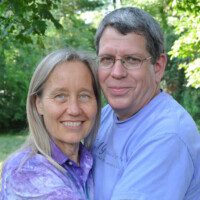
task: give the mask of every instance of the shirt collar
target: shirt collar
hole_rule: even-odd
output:
[[[134,118],[142,112],[143,112],[143,111],[150,103],[151,105],[153,101],[154,103],[158,97],[159,98],[161,95],[165,94],[161,88],[159,92],[156,96],[155,96],[143,107],[136,113],[131,116],[128,118],[124,120],[119,120],[116,114],[116,113],[113,112],[113,117],[116,124],[122,124],[128,121],[133,119]]]
[[[69,157],[63,153],[59,147],[53,142],[53,141],[52,139],[50,143],[51,147],[51,155],[54,160],[59,164],[61,165],[65,163],[65,162],[69,160]]]
[[[70,160],[68,156],[62,152],[62,150],[55,144],[53,140],[52,139],[50,143],[51,147],[51,155],[54,160],[59,164],[62,165],[66,163],[67,162],[71,161],[71,163],[75,164],[74,161]],[[81,169],[83,166],[85,169],[85,165],[90,165],[87,167],[92,167],[93,161],[91,153],[81,142],[79,148],[80,161],[80,165]]]

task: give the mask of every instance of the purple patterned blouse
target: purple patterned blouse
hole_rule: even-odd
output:
[[[29,151],[25,150],[19,153],[15,154],[8,160],[3,168],[2,175],[2,189],[0,195],[0,200],[29,200],[33,199],[42,200],[93,200],[93,181],[91,173],[91,169],[93,162],[91,154],[83,145],[80,145],[80,166],[71,160],[52,142],[52,158],[63,167],[67,170],[62,172],[52,165],[45,157],[40,154],[33,155],[20,167],[20,162],[29,155]]]

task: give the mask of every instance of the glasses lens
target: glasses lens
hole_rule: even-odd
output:
[[[123,63],[125,67],[130,68],[136,68],[140,67],[142,60],[139,58],[132,56],[127,56],[123,58]]]
[[[102,67],[107,68],[112,67],[112,66],[114,62],[114,58],[107,56],[101,56],[103,57],[99,57],[99,66]]]

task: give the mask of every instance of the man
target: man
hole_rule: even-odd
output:
[[[94,163],[95,200],[200,200],[200,138],[197,127],[189,114],[171,96],[160,89],[159,84],[164,72],[167,60],[164,50],[163,37],[160,27],[156,21],[147,13],[137,8],[130,7],[118,9],[110,13],[102,20],[96,34],[96,48],[99,59],[99,67],[98,71],[100,84],[109,104],[103,109],[102,113],[101,126],[93,149]]]

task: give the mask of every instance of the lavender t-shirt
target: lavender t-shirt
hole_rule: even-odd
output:
[[[25,200],[29,199],[46,200],[93,200],[93,181],[91,173],[91,169],[93,161],[91,154],[83,145],[80,145],[80,166],[71,160],[52,142],[52,158],[59,164],[67,170],[62,172],[52,165],[43,155],[39,154],[32,155],[22,166],[20,166],[21,162],[30,154],[30,150],[24,150],[19,153],[13,155],[6,163],[3,168],[2,175],[2,189],[0,195],[1,200]]]

